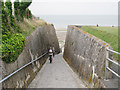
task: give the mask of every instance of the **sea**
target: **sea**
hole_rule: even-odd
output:
[[[100,26],[118,26],[118,16],[116,15],[38,15],[39,18],[44,20],[49,23],[53,24],[56,30],[60,30],[67,29],[68,25],[78,25],[87,26],[85,25],[92,26],[96,26],[98,24]]]

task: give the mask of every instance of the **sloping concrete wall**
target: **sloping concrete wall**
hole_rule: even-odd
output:
[[[3,70],[2,75],[4,77],[8,75],[19,68],[33,60],[40,56],[46,52],[48,52],[49,47],[54,47],[57,54],[58,53],[60,52],[59,45],[56,35],[55,30],[53,25],[49,24],[50,25],[45,25],[41,27],[39,27],[32,33],[31,34],[31,35],[26,38],[26,43],[24,49],[16,61],[9,64],[7,64],[4,62],[2,62],[2,66]],[[37,73],[43,65],[47,59],[48,55],[45,56],[39,60],[34,63],[33,63],[17,73],[7,80],[2,83],[2,88],[24,88],[28,86],[28,85],[34,78]]]
[[[64,54],[64,58],[73,69],[74,71],[78,73],[78,75],[84,79],[88,84],[91,83],[92,83],[93,72],[93,68],[95,68],[94,79],[93,77],[94,86],[97,87],[103,87],[103,85],[100,85],[99,79],[104,79],[105,73],[104,74],[105,68],[105,61],[106,47],[112,48],[110,46],[110,45],[103,41],[88,33],[80,29],[80,26],[79,28],[74,26],[68,26],[67,34],[65,44]],[[109,71],[109,78],[111,78],[111,74]]]

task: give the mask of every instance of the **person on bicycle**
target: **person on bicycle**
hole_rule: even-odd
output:
[[[53,51],[50,46],[49,53],[49,58],[51,64],[52,62]]]

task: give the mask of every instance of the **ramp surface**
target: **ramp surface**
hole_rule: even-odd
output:
[[[85,88],[85,85],[84,84],[77,76],[68,65],[64,60],[62,56],[62,54],[58,54],[60,55],[56,55],[53,59],[52,65],[51,63],[50,65],[49,60],[47,60],[45,64],[40,71],[40,73],[39,71],[35,78],[31,83],[29,86],[29,88]]]

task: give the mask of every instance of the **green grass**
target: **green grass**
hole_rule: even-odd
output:
[[[106,42],[110,44],[113,49],[114,50],[118,52],[120,51],[119,49],[118,51],[118,28],[116,27],[103,27],[89,26],[82,26],[81,29],[97,37]],[[114,59],[118,60],[118,55],[114,54]]]
[[[39,26],[42,26],[47,23],[45,21],[41,19],[42,20],[38,20],[32,19],[33,20],[28,19],[30,20],[26,19],[25,18],[24,22],[19,22],[18,25],[19,25],[21,30],[22,30],[22,34],[26,37],[30,35],[34,30],[37,30],[35,29]]]
[[[108,33],[113,34],[118,36],[118,27],[101,27],[91,26],[95,29],[97,29],[102,31],[106,31]]]

